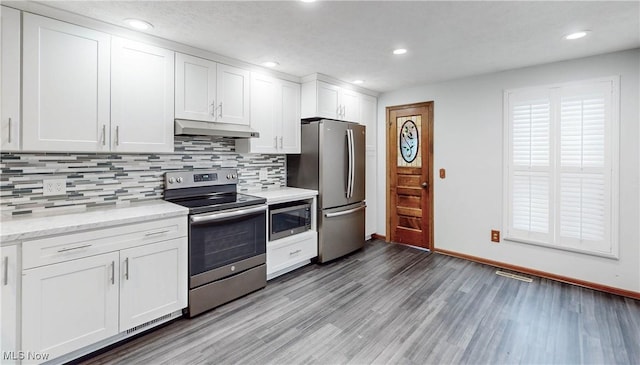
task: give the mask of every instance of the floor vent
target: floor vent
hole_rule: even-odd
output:
[[[173,315],[169,314],[168,314],[158,318],[142,324],[132,328],[126,331],[127,335],[132,333],[143,329],[155,323],[169,319]]]
[[[530,283],[534,280],[533,279],[515,274],[502,271],[499,270],[495,272],[497,275],[522,281],[525,282]]]

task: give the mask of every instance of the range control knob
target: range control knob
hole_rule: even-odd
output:
[[[231,180],[233,177],[233,175],[231,174],[229,174],[225,177],[229,180]]]
[[[176,179],[177,183],[181,183],[183,182],[183,178],[181,177],[177,177]]]
[[[232,177],[233,179],[237,179],[237,175],[235,174],[233,174]]]
[[[175,181],[176,180],[172,177],[168,179],[169,184],[173,184]]]

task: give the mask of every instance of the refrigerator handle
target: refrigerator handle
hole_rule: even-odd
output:
[[[348,182],[347,186],[346,197],[347,199],[351,198],[351,194],[353,182],[353,170],[354,166],[353,166],[352,143],[352,137],[351,130],[347,129],[347,133],[348,161]]]
[[[330,218],[342,216],[354,213],[358,211],[362,210],[366,208],[366,205],[362,205],[362,206],[345,211],[330,213],[326,213],[323,215],[327,218]]]
[[[351,181],[349,194],[349,198],[352,198],[353,196],[355,181],[355,145],[353,130],[349,128],[350,140],[350,155],[351,177]]]

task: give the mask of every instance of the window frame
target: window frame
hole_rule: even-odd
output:
[[[619,128],[620,124],[620,75],[567,82],[509,89],[505,89],[503,93],[503,206],[502,214],[503,240],[507,242],[524,243],[559,250],[579,253],[612,259],[619,259],[619,170],[620,150],[619,146],[620,138]],[[559,124],[562,89],[567,89],[584,87],[588,88],[600,83],[610,83],[611,89],[610,99],[611,103],[609,134],[605,134],[605,139],[609,145],[605,147],[605,156],[608,152],[610,156],[609,165],[602,170],[606,173],[610,168],[609,175],[604,177],[610,190],[610,199],[604,202],[609,205],[608,233],[604,239],[610,242],[610,252],[581,248],[563,245],[559,235],[559,215],[560,209],[559,186],[559,177],[562,169],[559,164],[560,154],[558,141],[560,128]],[[549,168],[550,172],[549,191],[549,228],[548,239],[541,238],[542,235],[528,233],[523,235],[513,231],[511,223],[512,217],[512,199],[511,170],[518,171],[512,164],[512,129],[510,95],[529,95],[533,97],[541,95],[548,95],[549,99],[550,120],[549,127]],[[526,98],[519,97],[520,101]]]

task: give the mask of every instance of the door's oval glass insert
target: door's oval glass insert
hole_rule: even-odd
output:
[[[400,139],[399,143],[400,153],[404,161],[410,163],[414,161],[418,153],[419,145],[419,141],[418,130],[416,124],[412,120],[408,120],[403,123],[401,128]]]

